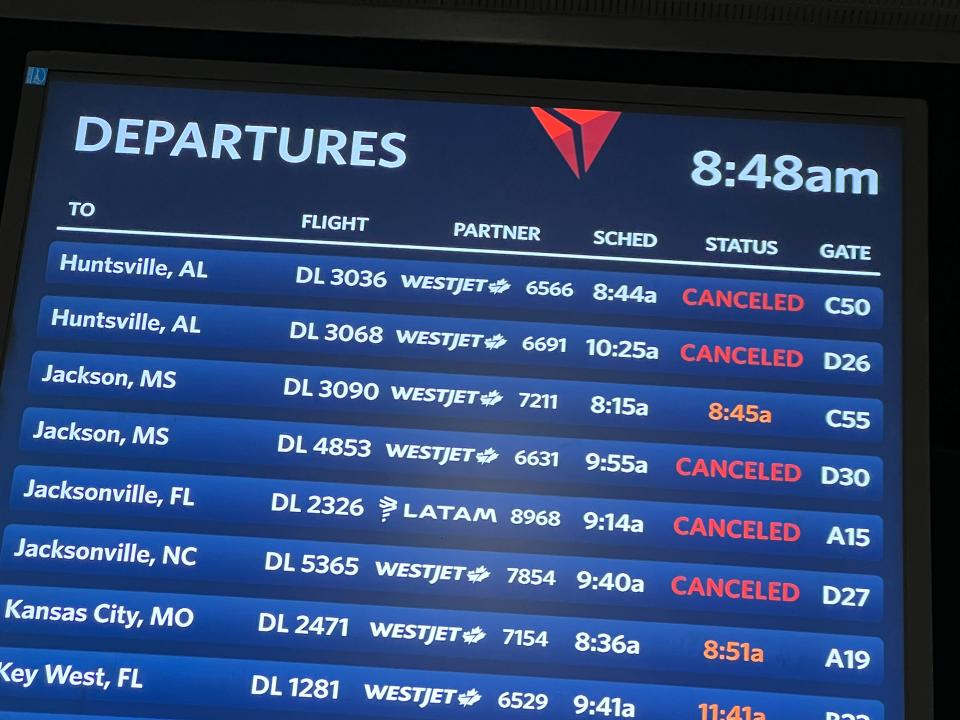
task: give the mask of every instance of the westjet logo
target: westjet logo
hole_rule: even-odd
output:
[[[620,111],[531,107],[535,116],[565,161],[577,178],[581,178],[590,168],[621,115]]]

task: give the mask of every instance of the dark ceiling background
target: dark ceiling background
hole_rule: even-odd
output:
[[[0,4],[0,17],[57,21],[94,22],[127,25],[391,39],[451,40],[686,52],[706,52],[859,59],[960,62],[960,3],[956,0],[164,0],[160,3],[119,0],[3,0]]]
[[[541,15],[598,16],[621,19],[635,18],[747,23],[774,23],[856,28],[881,28],[937,30],[960,30],[960,6],[947,0],[351,0],[307,0],[318,5],[358,5],[468,11],[524,13]]]

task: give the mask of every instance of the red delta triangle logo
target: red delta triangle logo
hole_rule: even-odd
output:
[[[611,111],[579,109],[530,107],[535,116],[567,164],[579,180],[590,168],[621,115],[620,111]]]

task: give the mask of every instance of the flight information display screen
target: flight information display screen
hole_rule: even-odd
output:
[[[72,72],[31,67],[17,147],[30,163],[10,180],[24,218],[5,250],[11,275],[19,257],[0,391],[0,716],[28,720],[72,717],[231,718],[641,718],[645,720],[878,720],[904,717],[904,128],[895,118],[772,108],[770,103],[657,102],[521,97],[471,94],[449,78],[426,90],[394,79],[340,87]]]

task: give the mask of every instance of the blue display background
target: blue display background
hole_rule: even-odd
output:
[[[706,686],[736,691],[794,693],[880,700],[887,718],[903,718],[901,456],[901,137],[898,129],[878,124],[635,112],[623,114],[589,172],[579,180],[568,170],[528,107],[332,97],[71,81],[53,74],[48,85],[43,129],[0,396],[0,496],[8,498],[16,466],[33,464],[271,478],[277,468],[237,463],[229,454],[211,462],[110,457],[20,450],[20,421],[26,407],[72,408],[370,425],[352,414],[207,404],[157,404],[137,399],[95,399],[33,395],[28,391],[31,360],[36,350],[309,364],[303,353],[258,347],[228,350],[51,337],[37,340],[40,301],[46,296],[75,296],[394,313],[812,338],[880,343],[883,347],[883,383],[876,385],[754,377],[650,375],[634,382],[776,392],[871,397],[883,402],[883,444],[874,447],[830,437],[814,441],[677,431],[639,434],[598,425],[584,433],[535,424],[509,428],[516,434],[666,442],[880,456],[883,463],[883,498],[759,492],[710,491],[703,483],[674,489],[606,483],[556,487],[553,494],[869,514],[883,517],[882,560],[820,559],[792,554],[756,556],[718,548],[596,552],[572,540],[560,553],[874,575],[883,578],[883,620],[875,623],[798,616],[694,613],[682,608],[589,608],[588,617],[867,635],[884,643],[883,682],[877,685],[823,683],[819,676],[768,677],[668,672],[640,673],[572,664],[559,671],[531,662],[409,659],[396,667]],[[595,312],[533,304],[519,317],[515,309],[436,306],[429,298],[310,303],[307,297],[277,297],[244,288],[244,277],[235,277],[235,289],[167,291],[151,286],[72,284],[47,276],[51,242],[82,241],[244,250],[261,249],[242,242],[125,237],[57,232],[58,225],[293,237],[327,237],[299,228],[302,212],[369,216],[369,230],[354,239],[423,245],[459,245],[450,232],[454,220],[535,225],[542,229],[541,251],[591,254],[594,229],[653,231],[660,242],[649,254],[657,257],[864,269],[863,263],[826,261],[816,251],[824,241],[872,245],[875,278],[823,275],[823,283],[881,287],[883,294],[882,329],[826,327],[643,315],[640,321],[618,311],[599,323]],[[406,163],[399,169],[286,164],[269,151],[262,161],[73,152],[78,115],[160,118],[174,122],[258,124],[406,133]],[[880,174],[879,196],[825,195],[746,186],[702,188],[690,181],[692,155],[707,147],[742,165],[756,152],[798,155],[809,165],[872,167]],[[66,514],[21,507],[14,513],[0,505],[1,523],[117,528],[336,541],[336,531],[241,522],[210,528],[189,519]],[[289,587],[272,594],[226,579],[215,585],[197,581],[28,572],[8,565],[1,570],[4,585],[84,586],[161,592],[316,599],[312,586]],[[402,357],[322,357],[315,364],[626,383],[615,368],[576,370],[532,364],[516,373],[469,362],[450,368]],[[253,647],[230,649],[200,639],[188,645],[166,644],[162,653],[336,664],[340,653],[320,649]],[[3,644],[134,653],[151,652],[150,646],[130,638],[34,635],[9,629]],[[468,600],[437,593],[414,603],[398,594],[394,604],[539,615],[570,615],[554,607],[500,599]],[[88,699],[4,694],[7,709],[127,714],[147,712],[131,702],[103,705]],[[703,238],[716,235],[778,239],[777,257],[727,258],[703,251]],[[255,718],[257,706],[232,699],[216,710],[186,693],[183,708],[162,710],[170,718]],[[509,538],[456,538],[424,535],[415,545],[480,550],[538,552]],[[382,425],[501,433],[496,423],[389,416]],[[690,276],[817,283],[819,276],[774,272],[689,270]],[[420,260],[428,273],[436,262],[491,262],[490,258],[378,250],[370,256]],[[283,477],[353,483],[366,478],[288,466]],[[523,259],[512,263],[623,272],[622,264]],[[68,201],[95,201],[98,213],[88,220],[69,217]],[[392,605],[390,594],[337,597],[341,601]],[[512,483],[509,490],[547,495],[544,485]],[[783,712],[796,700],[767,700],[771,717]],[[273,253],[314,251],[295,245],[264,248]],[[355,248],[318,254],[365,257]],[[695,718],[696,703],[670,716]],[[657,274],[659,267],[638,265],[638,272]],[[473,241],[475,246],[502,247],[493,241]],[[663,274],[689,274],[671,266]],[[198,672],[215,664],[197,661]]]

